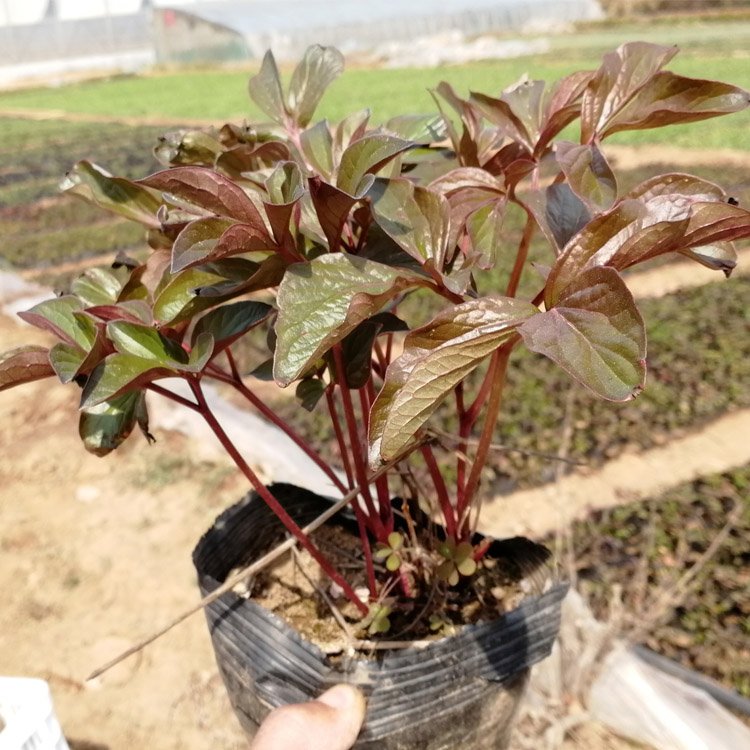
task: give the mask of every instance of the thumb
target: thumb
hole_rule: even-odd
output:
[[[341,684],[331,688],[313,702],[283,706],[272,711],[262,724],[251,745],[251,750],[329,750],[349,750],[355,742],[365,716],[365,699],[361,691],[350,685]]]

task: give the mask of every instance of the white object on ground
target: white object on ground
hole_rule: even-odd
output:
[[[322,495],[340,497],[340,493],[325,474],[304,452],[276,427],[253,413],[235,406],[226,400],[210,385],[205,385],[204,390],[207,401],[213,413],[240,452],[259,474],[263,481],[288,482]],[[152,428],[178,431],[190,437],[192,445],[201,452],[201,457],[207,460],[227,460],[227,455],[207,424],[200,415],[154,394],[150,394],[148,403],[150,423]],[[187,398],[193,397],[183,380],[167,379],[159,382],[163,386]]]
[[[737,750],[750,747],[750,730],[704,691],[693,687],[647,664],[622,644],[613,649],[604,662],[599,676],[591,688],[588,705],[591,715],[622,735],[650,745],[659,750]]]
[[[41,679],[0,677],[0,715],[5,725],[0,734],[0,750],[70,750],[63,735],[55,713],[48,684]]]

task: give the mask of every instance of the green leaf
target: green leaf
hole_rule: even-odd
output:
[[[595,145],[578,145],[567,142],[561,142],[557,144],[556,155],[557,161],[571,189],[580,198],[593,210],[599,210],[609,208],[617,198],[617,185],[615,176],[600,149]]]
[[[177,368],[188,363],[189,355],[176,341],[168,338],[152,327],[132,323],[124,321],[112,321],[107,326],[107,333],[118,352],[154,362],[168,367]]]
[[[215,214],[255,226],[260,230],[265,226],[258,209],[250,198],[239,185],[227,177],[210,168],[194,166],[190,167],[177,167],[155,173],[143,179],[140,183],[181,199],[199,208]]]
[[[171,271],[175,273],[190,266],[203,262],[214,257],[214,253],[221,237],[233,224],[232,220],[224,218],[212,217],[195,220],[191,222],[179,233],[172,247]]]
[[[207,165],[212,165],[223,150],[223,145],[215,138],[204,131],[196,130],[179,130],[171,132],[159,137],[158,144],[154,150],[155,157],[161,164],[168,166],[202,164]]]
[[[87,409],[127,392],[138,389],[159,378],[172,377],[178,374],[177,370],[161,366],[152,358],[146,359],[127,354],[114,353],[108,356],[94,370],[89,377],[83,390],[81,398],[81,409]]]
[[[300,404],[306,411],[311,412],[324,394],[326,389],[325,383],[319,378],[305,378],[299,382],[295,392],[295,397]]]
[[[137,423],[145,426],[144,431],[148,431],[148,419],[143,391],[135,391],[109,400],[82,411],[79,420],[79,434],[87,451],[95,455],[102,457],[119,447],[132,432]]]
[[[25,383],[45,378],[53,375],[54,371],[49,362],[49,351],[46,347],[29,345],[12,349],[0,355],[0,391]]]
[[[88,306],[109,305],[117,301],[122,285],[118,279],[111,273],[102,269],[94,268],[86,271],[72,282],[71,289],[72,294],[79,298]]]
[[[471,243],[475,258],[475,262],[478,267],[486,270],[494,267],[502,242],[502,229],[506,206],[506,202],[502,200],[484,206],[471,214],[467,219],[466,227]]]
[[[527,320],[519,330],[528,348],[550,358],[577,380],[600,397],[614,401],[625,401],[639,395],[645,380],[646,339],[643,323],[632,296],[622,279],[613,268],[591,268],[580,273],[565,290],[555,307]]]
[[[450,232],[449,207],[447,199],[438,193],[424,188],[414,186],[410,181],[403,179],[377,179],[367,195],[372,200],[373,214],[376,222],[403,250],[424,265],[428,264],[438,271],[442,271]]]
[[[448,393],[484,360],[510,338],[518,326],[539,312],[530,303],[515,299],[499,297],[472,300],[442,312],[426,325],[413,331],[405,338],[403,354],[391,363],[387,370],[384,385],[372,406],[370,422],[371,463],[391,460],[403,450],[436,409]]]
[[[273,376],[280,385],[287,385],[296,379],[309,363],[317,359],[362,322],[373,315],[388,301],[405,289],[420,283],[421,278],[407,271],[345,254],[323,255],[308,263],[292,264],[287,270],[277,295],[278,317],[276,325],[277,345]]]
[[[300,144],[303,155],[315,172],[327,181],[331,180],[334,171],[333,148],[333,140],[327,120],[323,120],[300,134]]]
[[[265,114],[277,123],[282,124],[286,114],[278,69],[272,52],[268,50],[264,56],[259,73],[251,78],[248,85],[249,94],[252,99]]]
[[[202,333],[207,332],[213,336],[214,342],[214,354],[218,353],[268,317],[273,309],[269,304],[253,301],[242,301],[215,308],[199,319],[193,331],[191,340],[194,346],[197,339]]]
[[[384,126],[385,131],[418,145],[428,145],[442,140],[446,137],[447,131],[445,123],[441,116],[432,114],[399,115],[388,120]]]
[[[339,122],[334,131],[334,153],[336,156],[335,161],[339,160],[342,153],[352,142],[361,138],[366,131],[367,126],[371,113],[369,109],[365,109],[352,113]]]
[[[339,165],[336,185],[339,189],[352,196],[361,198],[368,186],[363,180],[366,174],[375,173],[399,154],[412,147],[412,143],[397,137],[383,134],[375,134],[365,136],[350,144],[343,153]]]
[[[86,353],[80,347],[63,343],[58,343],[52,347],[49,353],[49,361],[58,377],[63,384],[70,382],[75,378],[87,357]]]
[[[385,564],[386,569],[391,572],[396,572],[400,568],[401,564],[401,556],[395,553],[391,553],[387,558]]]
[[[288,99],[288,111],[299,126],[304,127],[309,123],[323,95],[332,82],[344,71],[344,59],[341,53],[334,47],[325,47],[318,45],[311,45],[306,51],[303,58],[294,70],[290,84]]]
[[[398,532],[392,532],[388,535],[387,539],[390,550],[397,551],[402,549],[404,541],[403,535]]]
[[[456,568],[459,574],[466,577],[473,575],[477,569],[477,564],[472,557],[468,557],[456,562]]]
[[[198,295],[195,291],[226,280],[216,273],[203,271],[200,266],[186,269],[173,276],[158,292],[153,307],[154,318],[161,324],[174,324],[188,319],[197,313],[214,306],[224,300],[223,296]],[[228,295],[237,290],[233,289]]]
[[[202,332],[196,339],[190,353],[188,365],[180,367],[179,370],[195,373],[202,372],[214,354],[214,338],[209,332]]]
[[[71,295],[64,296],[41,302],[27,311],[19,313],[19,317],[34,326],[51,332],[67,343],[77,345],[82,349],[87,350],[91,347],[96,337],[96,326],[90,317],[73,314],[83,309],[83,303],[77,298]]]
[[[79,161],[60,184],[62,190],[74,194],[98,205],[107,210],[155,229],[159,229],[160,223],[156,215],[162,203],[158,194],[138,184],[123,178],[113,177],[100,167],[87,161]]]
[[[270,204],[282,206],[296,203],[302,196],[306,190],[303,180],[301,170],[295,161],[283,161],[278,163],[265,182]]]

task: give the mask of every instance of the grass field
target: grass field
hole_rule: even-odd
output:
[[[603,52],[630,38],[669,44],[679,43],[683,50],[669,67],[676,72],[693,77],[721,79],[750,89],[750,62],[746,54],[750,46],[750,23],[739,21],[735,23],[633,24],[613,28],[596,27],[577,34],[550,37],[551,51],[542,55],[426,69],[368,69],[353,66],[331,87],[318,114],[336,121],[354,110],[371,107],[376,123],[405,112],[430,112],[436,109],[428,90],[447,79],[461,94],[473,90],[494,93],[524,76],[553,80],[578,69],[596,68]],[[263,118],[246,94],[247,79],[255,67],[239,70],[198,70],[158,73],[146,76],[127,76],[54,88],[39,88],[0,94],[0,112],[14,109],[55,110],[69,113],[129,117],[156,118],[178,122],[199,119],[211,122]],[[620,134],[611,140],[618,143],[667,143],[679,147],[747,148],[750,113],[731,118],[672,129]]]

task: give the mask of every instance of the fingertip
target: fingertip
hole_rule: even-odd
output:
[[[317,700],[331,707],[341,711],[364,710],[365,704],[365,697],[361,690],[354,686],[349,684],[338,684],[320,695]]]

